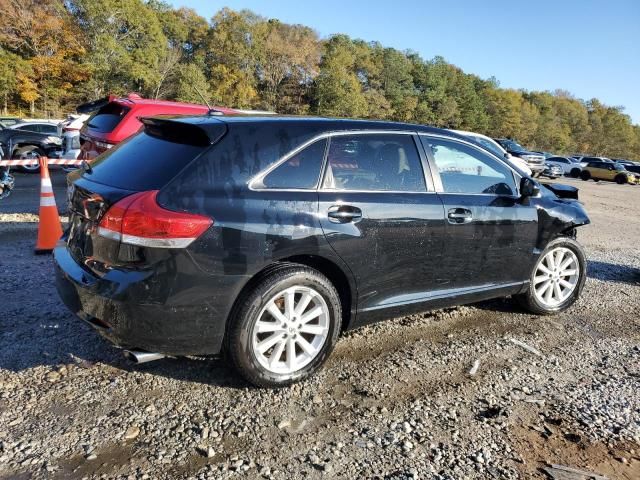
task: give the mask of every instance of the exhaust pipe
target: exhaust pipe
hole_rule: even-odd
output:
[[[124,357],[133,362],[138,364],[145,363],[161,359],[165,357],[165,355],[158,353],[154,353],[138,350],[124,350]]]

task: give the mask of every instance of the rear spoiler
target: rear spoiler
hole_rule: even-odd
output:
[[[117,98],[118,97],[114,95],[110,95],[104,98],[85,103],[80,105],[76,108],[76,112],[80,114],[88,114],[101,108]]]
[[[197,146],[208,146],[216,143],[227,133],[227,124],[218,120],[211,118],[204,122],[200,121],[196,124],[189,121],[181,121],[180,117],[140,117],[139,119],[144,126],[144,131],[149,135],[169,141],[179,143]]]

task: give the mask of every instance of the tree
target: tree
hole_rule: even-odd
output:
[[[181,67],[176,79],[176,89],[173,96],[178,101],[201,104],[205,102],[211,101],[212,97],[207,80],[202,71],[196,64],[190,63]]]
[[[314,31],[309,28],[298,25],[288,25],[275,20],[270,20],[256,25],[255,31],[260,38],[259,47],[256,51],[258,75],[264,87],[262,91],[263,107],[283,113],[299,113],[303,101],[308,93],[313,79],[318,73],[318,66],[320,59],[320,46],[317,35]]]
[[[8,49],[21,57],[29,63],[28,72],[21,73],[18,81],[21,91],[20,97],[29,103],[33,114],[35,101],[40,97],[43,101],[43,111],[48,114],[51,100],[56,107],[65,92],[71,89],[74,83],[86,79],[86,70],[77,62],[84,51],[72,20],[59,2],[51,0],[38,1],[32,0],[6,0],[0,3],[0,42]]]
[[[146,95],[153,96],[162,76],[161,67],[168,46],[168,42],[162,31],[162,26],[154,10],[139,0],[68,0],[64,3],[76,20],[89,53],[84,59],[91,71],[91,79],[84,84],[84,94],[91,99],[110,93],[122,94],[131,91],[138,91]]]
[[[348,36],[338,35],[329,39],[325,44],[324,52],[319,75],[316,80],[315,102],[317,114],[341,117],[363,117],[367,115],[367,102],[360,83],[354,71],[355,63],[355,57],[352,44]]]

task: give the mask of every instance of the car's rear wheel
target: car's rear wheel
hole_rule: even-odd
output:
[[[531,275],[527,292],[517,296],[517,300],[529,311],[539,314],[553,314],[566,310],[578,299],[586,279],[586,259],[581,245],[576,241],[567,237],[560,237],[550,242],[539,258],[534,267]]]
[[[574,178],[578,178],[580,175],[581,170],[577,168],[573,168],[570,172],[570,177]]]
[[[327,278],[316,270],[300,265],[291,264],[276,270],[258,282],[239,302],[230,322],[226,346],[228,355],[239,373],[252,384],[264,387],[282,387],[301,380],[311,375],[326,361],[335,344],[340,330],[341,312],[340,298],[335,288]]]
[[[581,171],[580,174],[580,178],[584,181],[586,181],[590,179],[591,177],[590,172],[586,171]]]
[[[627,177],[624,175],[619,175],[615,177],[615,180],[617,184],[623,184],[627,183]]]

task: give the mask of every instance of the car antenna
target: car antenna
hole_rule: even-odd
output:
[[[208,114],[212,115],[213,114],[218,114],[218,112],[214,109],[213,109],[200,90],[196,85],[192,85],[200,97],[203,102],[205,103],[209,110]]]

